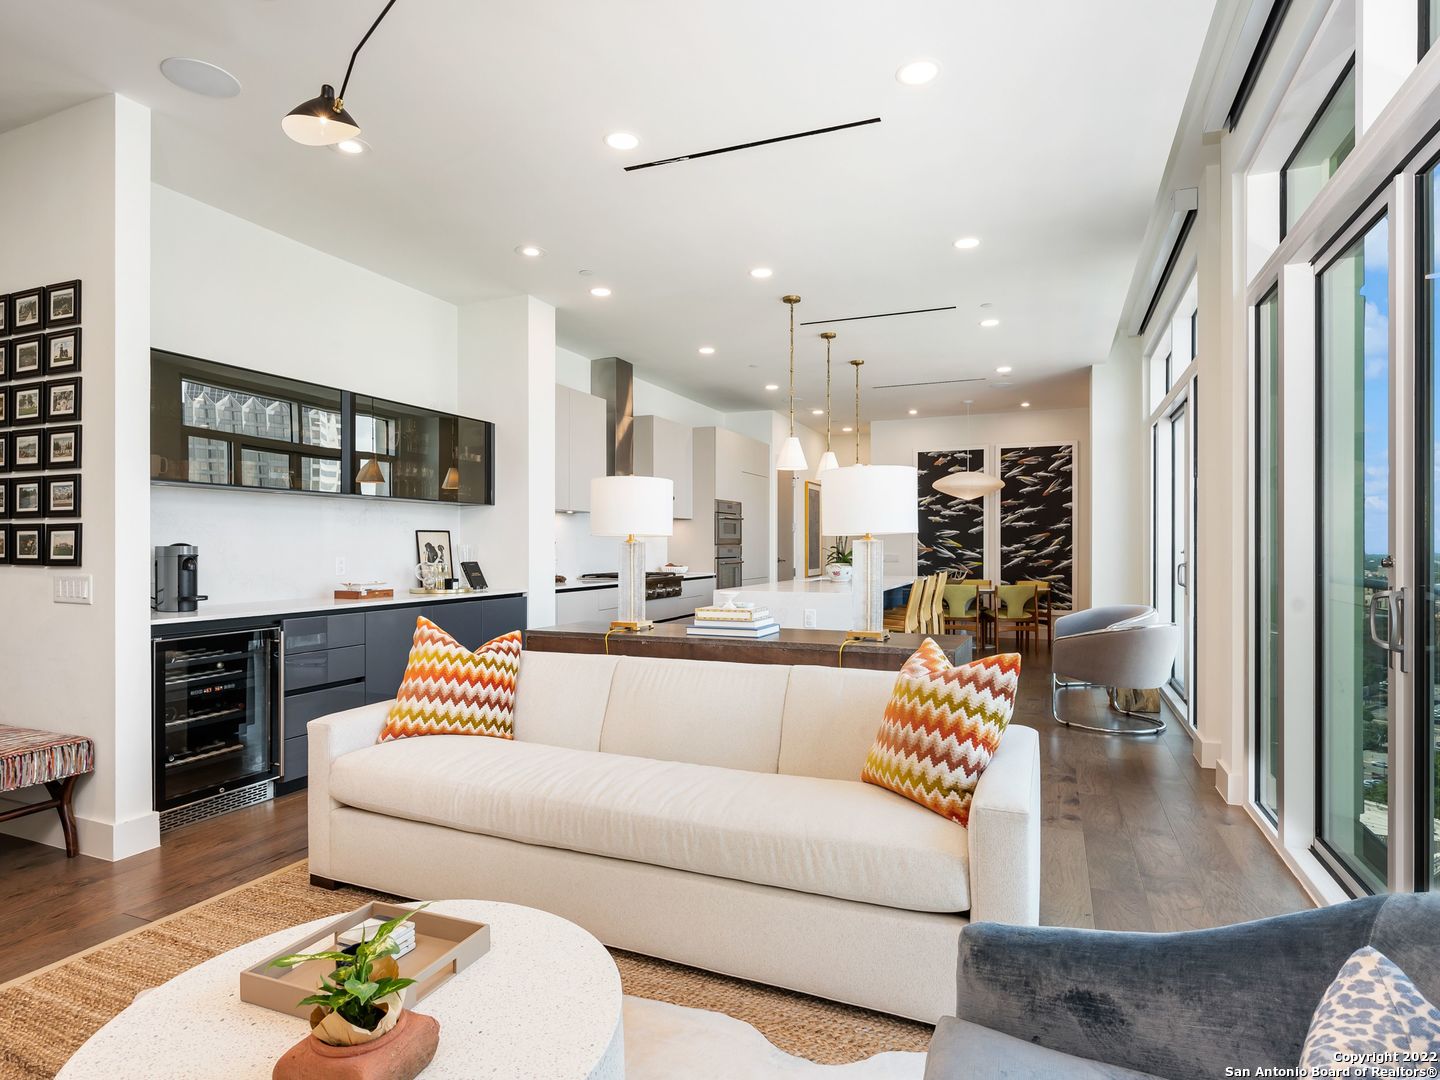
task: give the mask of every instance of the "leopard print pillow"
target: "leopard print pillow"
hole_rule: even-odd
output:
[[[1440,1065],[1440,1009],[1426,999],[1397,965],[1368,945],[1352,954],[1326,992],[1313,1016],[1300,1061],[1301,1076],[1344,1075],[1351,1077],[1394,1076],[1396,1065],[1424,1069]]]

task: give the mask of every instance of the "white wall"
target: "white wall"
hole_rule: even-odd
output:
[[[93,606],[62,606],[51,603],[53,572],[42,567],[0,566],[0,670],[3,674],[0,722],[80,734],[95,740],[96,772],[78,785],[75,803],[82,851],[105,859],[120,858],[158,844],[158,817],[152,812],[149,722],[147,560],[145,531],[134,526],[148,517],[149,225],[150,113],[127,99],[107,95],[0,136],[0,293],[76,278],[82,280],[83,380],[83,574],[93,577]],[[62,842],[54,813],[14,822],[6,830],[54,844]]]
[[[989,447],[986,472],[998,472],[996,448],[1046,443],[1075,443],[1074,596],[1077,609],[1090,605],[1090,487],[1087,464],[1090,432],[1089,409],[1050,410],[1019,410],[990,414],[871,422],[870,427],[870,464],[915,465],[920,451]],[[885,538],[885,574],[912,576],[917,568],[914,535]],[[998,531],[993,527],[987,541],[987,558],[993,566],[998,560]],[[987,505],[987,517],[998,520],[998,504],[994,511]],[[993,503],[999,500],[999,494],[985,497]]]
[[[152,341],[157,348],[444,411],[457,411],[457,310],[454,306],[163,187],[152,187]],[[385,580],[401,590],[413,584],[416,529],[449,528],[456,544],[471,544],[493,585],[519,588],[524,573],[496,574],[487,533],[465,529],[457,507],[241,491],[158,486],[152,490],[151,543],[190,542],[201,547],[201,590],[215,603],[325,597],[340,580]],[[491,402],[480,399],[471,415],[507,426]]]
[[[1089,476],[1090,536],[1090,602],[1093,606],[1149,603],[1151,590],[1149,569],[1148,522],[1150,504],[1148,459],[1149,446],[1139,339],[1127,336],[1118,338],[1106,363],[1090,368],[1090,431],[1086,470]]]

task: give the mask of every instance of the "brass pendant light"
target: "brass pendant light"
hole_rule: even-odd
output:
[[[826,440],[825,451],[817,468],[817,479],[827,471],[838,467],[838,460],[831,447],[832,410],[831,405],[831,349],[833,341],[837,335],[835,331],[821,332],[820,337],[826,341],[826,402],[825,406],[826,416]]]
[[[795,370],[794,347],[794,309],[801,299],[799,295],[787,294],[781,301],[789,306],[789,435],[783,444],[776,463],[776,469],[783,471],[804,471],[809,467],[803,449],[795,433]]]
[[[866,361],[857,358],[848,362],[854,367],[855,375],[855,404],[854,435],[855,449],[854,464],[860,465],[860,402],[861,398],[860,381],[860,370]]]

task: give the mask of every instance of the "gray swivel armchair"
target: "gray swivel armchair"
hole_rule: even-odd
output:
[[[1369,944],[1396,963],[1431,1002],[1440,1001],[1440,892],[1366,898],[1330,907],[1210,930],[1158,935],[973,923],[960,933],[957,1017],[942,1018],[930,1046],[924,1080],[1134,1080],[1138,1078],[1189,1080],[1226,1076],[1225,1067],[1296,1068],[1315,1008],[1351,953]]]
[[[1179,627],[1159,623],[1156,611],[1149,606],[1125,605],[1087,609],[1056,619],[1052,655],[1052,718],[1061,725],[1100,733],[1131,736],[1158,735],[1167,727],[1163,718],[1120,708],[1116,700],[1116,687],[1147,689],[1160,686],[1169,676],[1180,641]],[[1064,719],[1060,714],[1059,699],[1062,691],[1103,688],[1108,692],[1110,711],[1120,718],[1111,727]]]

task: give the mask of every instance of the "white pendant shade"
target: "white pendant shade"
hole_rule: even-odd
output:
[[[821,504],[822,534],[829,536],[863,536],[869,534],[908,534],[918,532],[918,473],[915,467],[888,465],[854,465],[825,472]]]
[[[988,473],[963,471],[951,473],[933,483],[934,490],[955,498],[968,500],[982,497],[1002,489],[1004,485],[1002,480]]]
[[[817,477],[831,470],[838,468],[838,460],[833,451],[827,450],[822,456],[817,467]]]
[[[640,536],[670,536],[673,532],[673,482],[666,478],[635,476],[606,476],[591,480],[591,500],[590,523],[592,535],[617,537]]]
[[[787,471],[804,471],[809,467],[798,437],[791,435],[783,442],[776,466],[776,470]]]

